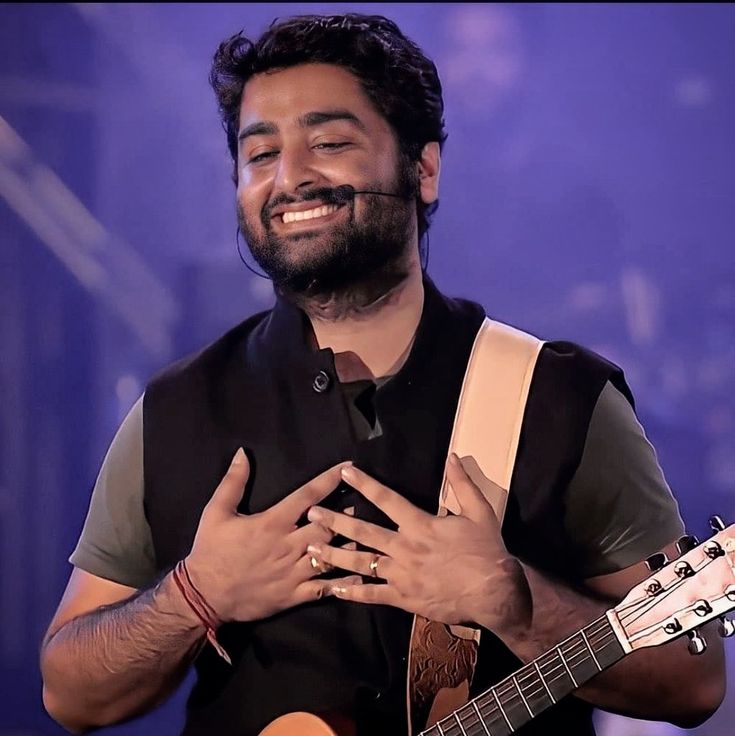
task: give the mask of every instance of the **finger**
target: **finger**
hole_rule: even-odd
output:
[[[274,506],[270,511],[282,518],[284,522],[290,525],[294,524],[308,508],[327,497],[337,486],[341,480],[341,470],[349,465],[348,461],[336,465],[323,472],[290,494]]]
[[[494,520],[495,525],[499,526],[499,522],[491,505],[464,468],[461,461],[455,453],[450,453],[446,465],[447,477],[459,503],[463,514],[469,518],[478,521],[488,519]]]
[[[225,475],[213,493],[207,505],[207,509],[212,510],[229,515],[236,514],[239,505],[242,500],[244,492],[250,473],[250,467],[248,459],[243,449],[239,448],[235,454]]]
[[[342,469],[342,477],[353,487],[380,509],[399,526],[399,528],[430,516],[397,493],[374,479],[366,473],[352,466]]]
[[[348,576],[343,578],[337,578],[329,580],[321,579],[311,580],[304,582],[297,586],[294,592],[294,605],[308,602],[332,595],[336,595],[336,590],[338,590],[361,586],[363,580],[358,576]]]
[[[374,549],[390,554],[397,533],[372,523],[361,520],[339,513],[331,511],[322,507],[315,506],[308,511],[308,520],[325,526],[335,533]]]
[[[355,602],[373,604],[390,605],[414,613],[407,604],[404,598],[400,595],[395,587],[387,583],[381,584],[370,584],[366,585],[352,584],[348,584],[334,585],[331,594],[338,598]]]
[[[390,569],[394,561],[389,557],[372,552],[358,551],[352,551],[328,546],[314,545],[309,545],[307,552],[315,558],[337,568],[352,571],[368,577],[388,579],[390,575]]]
[[[297,550],[301,555],[306,549],[309,544],[328,544],[334,536],[333,532],[323,525],[314,523],[310,523],[297,529],[290,533],[290,541],[293,545],[292,549]]]

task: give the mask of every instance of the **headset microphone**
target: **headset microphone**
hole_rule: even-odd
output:
[[[407,196],[402,194],[367,190],[356,190],[352,185],[344,184],[339,186],[335,187],[334,192],[337,198],[345,202],[347,201],[354,200],[355,195],[362,194],[369,194],[392,197],[407,200],[413,199],[413,196]]]

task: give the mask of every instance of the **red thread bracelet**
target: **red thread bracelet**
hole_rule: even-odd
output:
[[[217,640],[215,630],[221,623],[214,610],[193,584],[184,560],[180,560],[172,571],[173,578],[185,601],[200,620],[205,627],[207,639],[217,652],[219,656],[232,666],[231,659],[226,651]]]

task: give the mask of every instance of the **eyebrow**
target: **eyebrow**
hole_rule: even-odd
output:
[[[299,126],[307,128],[312,127],[329,122],[342,120],[350,123],[360,130],[366,132],[366,126],[358,117],[351,112],[345,109],[333,109],[335,110],[317,111],[306,113],[298,119]],[[238,140],[241,144],[246,138],[258,135],[275,135],[278,131],[277,126],[271,122],[260,121],[247,126],[238,134]]]
[[[303,127],[310,127],[337,120],[343,120],[349,122],[362,131],[366,132],[366,126],[358,117],[351,112],[345,109],[336,109],[332,110],[306,113],[299,120],[299,124]]]

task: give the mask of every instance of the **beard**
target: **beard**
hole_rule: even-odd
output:
[[[359,188],[400,195],[400,198],[369,194],[346,195],[343,187],[311,189],[298,199],[281,194],[263,207],[257,229],[248,219],[238,202],[238,222],[254,259],[272,280],[277,291],[309,312],[332,318],[339,318],[370,306],[401,284],[410,274],[410,258],[415,229],[416,197],[418,186],[415,170],[409,161],[402,160],[394,186],[372,183]],[[346,221],[324,229],[307,230],[285,236],[277,235],[272,229],[271,212],[276,206],[316,200],[325,205],[334,204],[348,209]],[[363,200],[363,207],[358,219],[355,211],[356,196]]]

